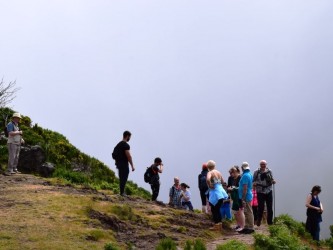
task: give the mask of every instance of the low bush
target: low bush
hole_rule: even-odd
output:
[[[231,240],[223,244],[217,246],[216,249],[217,250],[247,250],[248,248],[249,247],[245,244],[239,241],[235,240]]]
[[[168,238],[165,238],[161,240],[160,241],[156,247],[155,249],[158,250],[177,250],[177,246],[176,244],[172,239]]]

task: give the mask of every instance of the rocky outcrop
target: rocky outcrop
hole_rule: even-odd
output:
[[[50,177],[54,171],[55,170],[55,166],[53,164],[45,162],[46,158],[44,150],[39,146],[37,145],[35,146],[22,146],[21,148],[19,160],[18,167],[19,170],[25,173],[36,173],[44,177]]]

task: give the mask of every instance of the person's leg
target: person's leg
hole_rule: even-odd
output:
[[[202,212],[205,213],[207,212],[206,205],[206,197],[205,192],[200,190],[200,196],[202,204]]]
[[[251,202],[246,202],[242,205],[244,205],[245,224],[244,228],[251,229],[253,230],[254,226],[253,212],[251,204]]]
[[[125,186],[128,178],[129,172],[129,168],[128,163],[119,163],[117,167],[118,167],[119,180],[119,184],[120,194],[123,195],[125,194]]]
[[[155,201],[157,198],[159,194],[160,184],[158,183],[153,184],[151,185],[152,193],[152,201]]]
[[[15,159],[15,145],[11,143],[9,143],[7,144],[8,150],[8,162],[7,173],[11,173],[13,172],[13,168]]]
[[[261,224],[263,214],[264,210],[265,198],[265,194],[261,193],[257,193],[258,205],[257,222],[257,226],[260,226]]]
[[[257,217],[258,210],[258,206],[252,206],[254,221],[255,225],[257,223],[257,219],[258,215]]]
[[[268,225],[272,225],[273,223],[273,211],[272,207],[273,201],[273,197],[272,190],[270,193],[266,194],[266,198],[267,212],[267,223]]]
[[[319,241],[320,235],[320,223],[318,222],[317,221],[313,236],[313,238],[315,241]]]
[[[13,144],[14,146],[14,158],[13,167],[13,171],[16,172],[18,171],[17,168],[19,158],[20,150],[20,145],[17,145]]]
[[[214,223],[218,223],[221,222],[221,217],[220,208],[222,204],[223,200],[221,198],[215,206],[214,205],[210,203]]]

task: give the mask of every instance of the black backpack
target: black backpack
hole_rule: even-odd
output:
[[[118,143],[114,148],[113,152],[112,153],[112,157],[115,161],[116,160],[119,158],[119,150]]]
[[[144,174],[144,181],[147,183],[151,182],[152,177],[153,173],[152,175],[152,169],[151,167],[147,167],[147,168]]]
[[[207,181],[206,183],[207,172],[206,174],[201,174],[203,173],[199,174],[198,178],[199,180],[199,189],[203,191],[204,191],[208,189]]]

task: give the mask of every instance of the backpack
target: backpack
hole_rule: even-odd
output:
[[[112,153],[112,157],[115,161],[116,160],[119,158],[119,148],[116,146],[118,146],[117,144],[114,148],[113,152]]]
[[[147,167],[147,168],[144,174],[144,180],[146,183],[150,183],[152,178],[152,169],[151,167]]]
[[[201,174],[203,173],[199,174],[198,178],[199,180],[199,189],[203,191],[204,191],[208,189],[207,181],[206,183],[207,172],[206,174]]]

